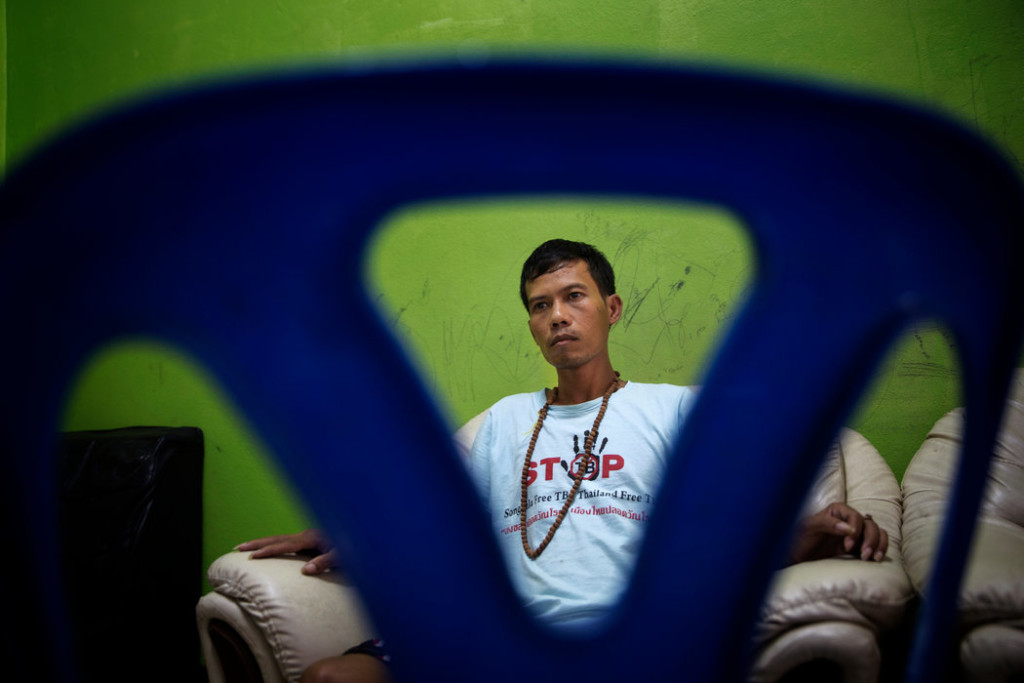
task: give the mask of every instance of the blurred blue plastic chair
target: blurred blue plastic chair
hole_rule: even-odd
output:
[[[443,670],[451,681],[555,681],[587,671],[592,680],[736,680],[745,674],[744,644],[817,462],[894,337],[915,318],[934,318],[948,327],[958,342],[969,422],[955,505],[918,633],[909,677],[930,682],[953,621],[955,594],[1009,375],[1020,350],[1024,297],[1020,276],[1024,203],[1018,177],[984,142],[927,113],[842,92],[738,76],[650,66],[528,61],[479,65],[394,66],[252,79],[180,92],[109,115],[44,149],[10,175],[0,195],[0,294],[5,312],[2,471],[6,519],[25,520],[13,538],[30,562],[4,579],[5,605],[23,592],[39,605],[35,623],[7,623],[9,648],[50,651],[54,676],[68,676],[54,557],[51,443],[60,401],[75,368],[97,345],[122,336],[155,336],[187,349],[208,364],[259,428],[344,553],[375,620],[394,648],[398,678]],[[478,504],[437,411],[363,291],[361,258],[378,219],[401,204],[435,198],[558,193],[693,199],[728,206],[747,222],[760,257],[752,296],[717,358],[667,476],[659,509],[624,601],[603,631],[582,639],[551,633],[529,619],[513,595],[483,516],[466,512]],[[451,667],[449,643],[462,641],[458,668]]]

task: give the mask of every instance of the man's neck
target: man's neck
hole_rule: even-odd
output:
[[[555,405],[572,405],[582,403],[603,396],[612,382],[616,381],[617,377],[609,361],[592,367],[588,366],[576,368],[558,370],[558,394]]]

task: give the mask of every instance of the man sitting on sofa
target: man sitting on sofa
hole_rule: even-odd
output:
[[[491,517],[513,582],[526,607],[539,619],[572,628],[601,618],[617,601],[628,580],[672,445],[696,397],[692,388],[669,385],[642,384],[622,379],[612,366],[608,349],[609,330],[622,315],[623,301],[615,292],[614,272],[604,255],[589,244],[554,239],[539,246],[523,265],[519,289],[533,338],[547,362],[557,369],[557,387],[508,397],[491,406],[469,454],[469,466]],[[839,502],[801,521],[790,557],[792,563],[852,553],[867,561],[882,561],[888,548],[888,535],[874,520]],[[335,657],[317,662],[304,673],[303,681],[389,681],[388,658],[381,641],[369,641]],[[302,568],[311,575],[325,571],[336,563],[325,536],[311,529],[299,534],[253,540],[239,546],[257,558],[310,550],[320,553]]]

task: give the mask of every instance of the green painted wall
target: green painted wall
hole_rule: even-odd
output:
[[[6,0],[0,0],[0,178],[4,174],[6,165],[7,116],[7,56],[8,48],[7,33]]]
[[[721,0],[376,0],[127,0],[38,2],[34,0],[0,0],[5,17],[0,74],[6,77],[0,134],[9,164],[72,123],[144,92],[240,71],[420,54],[456,55],[479,52],[598,52],[647,59],[737,67],[826,81],[931,105],[989,136],[1020,168],[1024,153],[1024,6],[1017,0],[861,0],[857,2]],[[628,312],[611,339],[614,362],[627,378],[693,383],[742,295],[753,266],[739,226],[722,210],[648,202],[568,201],[414,206],[390,219],[367,266],[371,289],[421,365],[425,381],[445,404],[454,426],[502,395],[551,383],[552,374],[534,354],[515,289],[519,264],[536,242],[557,235],[594,241],[613,259]],[[126,340],[96,354],[69,395],[64,424],[73,430],[137,424],[189,424],[201,426],[208,437],[205,500],[205,562],[249,536],[298,530],[312,521],[277,471],[255,425],[248,425],[210,375],[182,350],[148,340]],[[871,394],[850,422],[876,444],[899,476],[933,420],[958,403],[955,358],[943,332],[925,324],[907,334],[879,369]]]

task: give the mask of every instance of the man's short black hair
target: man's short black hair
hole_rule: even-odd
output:
[[[523,304],[529,310],[526,292],[526,284],[540,276],[553,271],[573,261],[582,260],[587,266],[591,276],[594,280],[602,297],[605,298],[616,293],[614,272],[609,262],[602,252],[586,243],[553,238],[537,247],[523,265],[520,284],[520,293]]]

